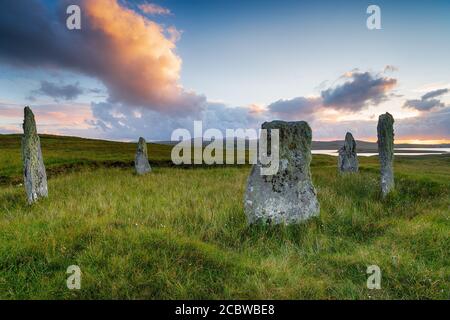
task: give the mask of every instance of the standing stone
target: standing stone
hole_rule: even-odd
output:
[[[339,155],[338,158],[338,165],[339,171],[343,173],[346,172],[358,172],[358,162],[356,150],[356,143],[351,133],[347,131],[345,138],[344,146],[338,150]]]
[[[24,178],[24,182],[28,203],[30,204],[36,201],[40,198],[48,196],[47,179],[41,150],[40,139],[37,133],[36,125],[34,115],[29,107],[25,107],[24,112],[24,119],[23,126],[24,134],[22,138],[22,154]]]
[[[250,224],[257,222],[279,224],[289,224],[303,221],[319,214],[320,208],[312,181],[310,172],[312,132],[307,122],[301,121],[295,122],[273,121],[263,123],[262,129],[267,129],[267,136],[270,137],[270,129],[279,129],[279,169],[276,174],[264,176],[260,174],[261,165],[260,160],[252,169],[247,184],[244,202],[246,215]]]
[[[391,114],[387,113],[379,116],[378,127],[377,125],[378,143],[378,148],[380,164],[381,182],[381,187],[382,195],[385,196],[394,188],[394,175],[393,171],[394,149],[394,133],[393,126],[394,120]]]
[[[140,137],[139,140],[136,153],[135,160],[135,169],[137,174],[142,175],[151,171],[151,168],[148,160],[147,149],[147,145],[145,139],[142,137]]]

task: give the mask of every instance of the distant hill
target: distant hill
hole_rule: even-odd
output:
[[[344,145],[344,140],[337,140],[333,141],[312,141],[312,150],[337,150]],[[450,148],[450,144],[406,144],[395,144],[395,148]],[[357,140],[357,152],[377,152],[377,142],[372,142]],[[174,145],[178,143],[177,141],[157,141],[154,143],[169,145]],[[246,148],[248,148],[249,144],[251,140],[245,139]],[[211,141],[203,140],[203,146],[208,145]],[[235,146],[238,141],[242,141],[243,139],[234,138]],[[196,139],[191,139],[192,143],[197,139],[201,138],[194,138]],[[225,138],[223,144],[225,145]]]
[[[104,140],[41,134],[41,143],[48,177],[52,177],[64,173],[77,171],[82,168],[133,167],[137,141],[127,142],[110,141]],[[21,183],[23,179],[21,156],[21,134],[0,134],[0,185]],[[178,142],[164,141],[148,143],[148,152],[150,164],[159,167],[174,167],[171,157],[172,146]],[[344,141],[313,141],[313,150],[336,150],[342,145]],[[362,141],[358,141],[358,152],[371,152],[376,153],[376,143]],[[448,144],[434,145],[400,144],[396,147],[415,148],[413,147],[450,147]],[[248,149],[249,141],[235,139],[235,144],[239,141],[245,143]],[[204,141],[204,145],[208,144],[208,141]],[[402,152],[415,152],[406,150]]]
[[[133,144],[134,142],[117,141],[89,138],[84,138],[72,136],[64,136],[44,134],[40,134],[41,137],[45,137],[47,139],[55,139],[64,138],[64,141],[79,141],[104,142],[116,144]],[[312,141],[312,150],[337,150],[344,144],[344,140],[336,140],[332,141]],[[395,144],[395,148],[450,148],[450,144]],[[357,152],[377,152],[377,143],[359,140],[357,140]],[[0,141],[5,142],[9,139],[15,140],[16,139],[20,139],[21,134],[0,134],[3,139]],[[149,141],[149,143],[169,146],[177,144],[179,141]],[[236,145],[239,140],[241,142],[245,139],[234,138],[234,144]],[[247,149],[249,146],[249,141],[255,141],[246,139],[244,140]],[[203,140],[203,146],[208,145],[211,141]],[[196,140],[201,138],[191,139],[193,144],[195,139]],[[225,147],[225,138],[223,141]]]
[[[313,141],[312,146],[312,150],[316,150],[339,149],[345,142],[342,140],[338,140],[334,141]],[[402,143],[404,144],[395,144],[395,148],[449,148],[450,144],[408,144]],[[357,147],[357,151],[362,152],[366,152],[377,151],[377,142],[371,142],[358,140],[356,141]]]
[[[134,142],[124,142],[86,138],[82,138],[71,136],[63,136],[42,134],[41,137],[50,140],[56,140],[63,138],[65,142],[71,141],[76,142],[81,141],[95,143],[101,143],[103,141],[109,144],[123,145],[130,144],[134,146]],[[312,141],[312,150],[337,150],[344,144],[344,140],[336,140],[332,141]],[[395,148],[450,148],[450,144],[406,144],[395,144]],[[367,153],[377,152],[377,143],[359,140],[357,140],[357,152],[369,152]],[[0,134],[1,139],[0,142],[5,143],[10,139],[15,141],[21,137],[21,134]],[[178,143],[177,141],[151,141],[152,144],[166,146],[172,146]],[[236,146],[238,142],[244,142],[247,150],[249,147],[250,141],[256,142],[253,140],[234,138],[234,146]],[[212,141],[203,140],[203,147],[209,144]],[[200,140],[200,138],[196,138],[191,140],[193,144],[195,140]],[[169,149],[165,150],[165,154],[170,153]],[[224,149],[226,140],[224,139],[223,143]],[[410,152],[406,150],[402,152]]]

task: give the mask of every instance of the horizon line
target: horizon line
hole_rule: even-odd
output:
[[[450,145],[450,140],[444,139],[421,140],[415,139],[400,139],[394,142],[394,144],[400,144],[423,145]],[[75,138],[89,140],[94,140],[111,142],[126,143],[132,143],[139,140],[138,136],[136,140],[128,139],[118,140],[102,138],[82,137],[80,136],[70,135],[52,134],[44,133],[38,133],[39,136],[49,136],[60,137]],[[158,144],[158,142],[176,142],[187,141],[200,138],[204,141],[210,141],[212,140],[207,140],[202,137],[195,137],[190,139],[184,140],[148,140],[147,143],[153,143]],[[342,142],[346,139],[332,139],[330,140],[312,140],[312,142]],[[0,136],[19,136],[23,135],[23,133],[0,133]],[[355,139],[355,141],[366,143],[377,143],[377,140],[365,140]],[[233,139],[242,139],[244,138],[233,137]],[[245,139],[243,140],[250,141],[255,139]],[[222,140],[226,140],[228,138],[224,136]]]

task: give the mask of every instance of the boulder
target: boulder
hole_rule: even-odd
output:
[[[260,159],[252,168],[247,184],[244,201],[245,210],[249,223],[289,224],[304,221],[319,214],[320,208],[315,189],[312,183],[310,169],[312,132],[307,122],[301,121],[295,122],[274,121],[263,123],[262,129],[267,129],[269,138],[271,129],[279,129],[279,160],[278,173],[271,175],[261,175],[261,163]]]
[[[24,112],[24,119],[23,126],[24,134],[22,138],[22,156],[23,164],[24,182],[28,203],[30,204],[36,201],[40,198],[48,196],[47,178],[44,164],[41,150],[40,139],[37,133],[36,125],[34,115],[29,107],[25,107]]]
[[[394,175],[393,171],[394,151],[394,132],[393,128],[394,120],[391,114],[387,113],[379,116],[378,127],[377,125],[378,145],[378,149],[380,165],[381,187],[382,195],[385,196],[394,188]]]
[[[338,156],[338,168],[341,173],[350,172],[358,172],[358,162],[356,150],[356,143],[351,133],[347,131],[345,138],[344,146],[338,150],[339,155]]]
[[[135,169],[137,174],[142,175],[147,173],[151,171],[151,167],[148,160],[147,149],[147,145],[145,139],[142,137],[140,137],[138,142],[136,154],[135,159]]]

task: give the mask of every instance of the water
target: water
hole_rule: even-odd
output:
[[[394,152],[394,155],[409,156],[433,155],[438,155],[448,153],[450,153],[450,148],[395,148],[394,151],[400,151],[398,152]],[[337,150],[312,150],[312,154],[322,154],[334,156],[338,156]],[[366,157],[378,155],[377,151],[373,153],[371,152],[361,152],[357,155]],[[402,151],[422,151],[420,152],[400,152]]]
[[[410,151],[408,150],[417,151],[436,151],[446,153],[450,153],[450,148],[443,148],[438,147],[434,148],[394,148],[397,150],[401,150]]]

